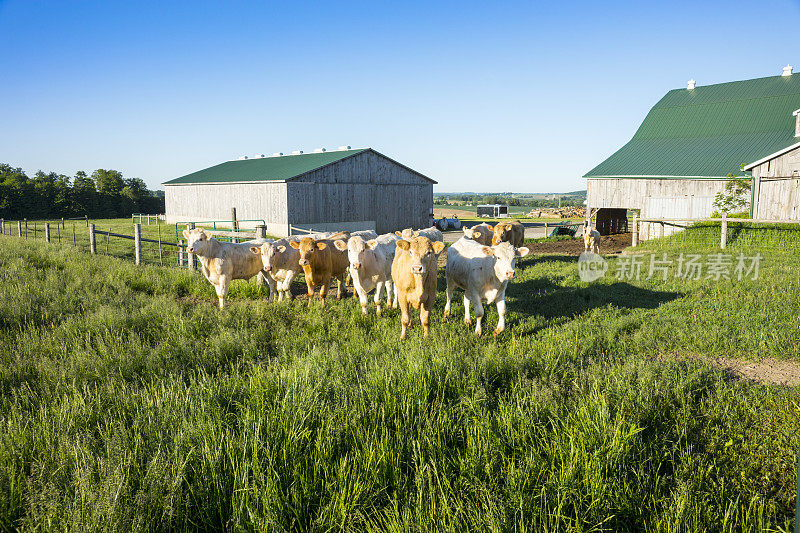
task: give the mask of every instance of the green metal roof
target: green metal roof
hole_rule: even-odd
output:
[[[163,185],[259,181],[282,181],[290,179],[367,150],[369,149],[357,149],[315,153],[258,158],[228,161],[166,182]]]
[[[794,137],[795,119],[792,113],[800,107],[800,73],[789,76],[778,76],[704,86],[699,86],[692,90],[678,89],[670,91],[652,108],[631,140],[611,156],[583,176],[586,177],[664,176],[669,177],[723,177],[730,173],[746,175],[740,167],[776,152],[796,143],[798,139]]]

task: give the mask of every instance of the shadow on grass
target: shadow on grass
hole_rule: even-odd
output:
[[[653,309],[680,296],[679,293],[667,291],[656,291],[639,287],[623,282],[608,284],[597,283],[582,287],[566,287],[553,283],[549,278],[536,278],[521,283],[508,285],[507,296],[514,299],[513,310],[525,316],[540,316],[546,319],[567,318],[574,318],[590,310],[610,305],[622,309]],[[528,333],[533,334],[540,328]]]

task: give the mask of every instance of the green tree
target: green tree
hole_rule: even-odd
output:
[[[120,194],[125,185],[121,172],[114,170],[96,169],[91,176],[95,183],[97,191],[103,194],[111,196],[116,196]]]
[[[739,177],[729,172],[723,191],[716,194],[712,205],[718,212],[727,214],[739,212],[744,210],[749,206],[750,200],[751,182],[749,178]]]

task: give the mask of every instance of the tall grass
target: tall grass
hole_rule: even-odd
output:
[[[352,299],[306,310],[305,302],[266,303],[264,289],[243,281],[232,285],[230,309],[216,310],[213,290],[196,272],[141,266],[113,258],[87,255],[72,249],[0,236],[0,524],[2,528],[85,531],[270,530],[707,531],[790,531],[793,511],[800,410],[799,390],[740,383],[699,361],[662,355],[696,353],[798,359],[798,283],[783,269],[753,282],[619,281],[609,277],[590,286],[579,281],[573,257],[528,258],[508,292],[509,328],[500,338],[476,338],[457,320],[441,324],[441,300],[434,313],[431,337],[424,339],[417,322],[406,342],[400,343],[398,311],[364,317]]]

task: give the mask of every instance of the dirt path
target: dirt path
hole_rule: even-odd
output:
[[[698,354],[685,354],[683,355],[660,355],[658,359],[687,360],[701,361],[724,371],[730,378],[762,385],[773,385],[789,387],[800,386],[800,362],[780,360],[772,358],[765,358],[758,362],[722,357],[711,357]]]
[[[531,249],[531,254],[549,254],[572,255],[579,256],[584,250],[584,243],[582,239],[572,239],[559,241],[531,243],[525,245]],[[602,236],[599,246],[601,255],[612,254],[618,254],[631,245],[631,233]]]

